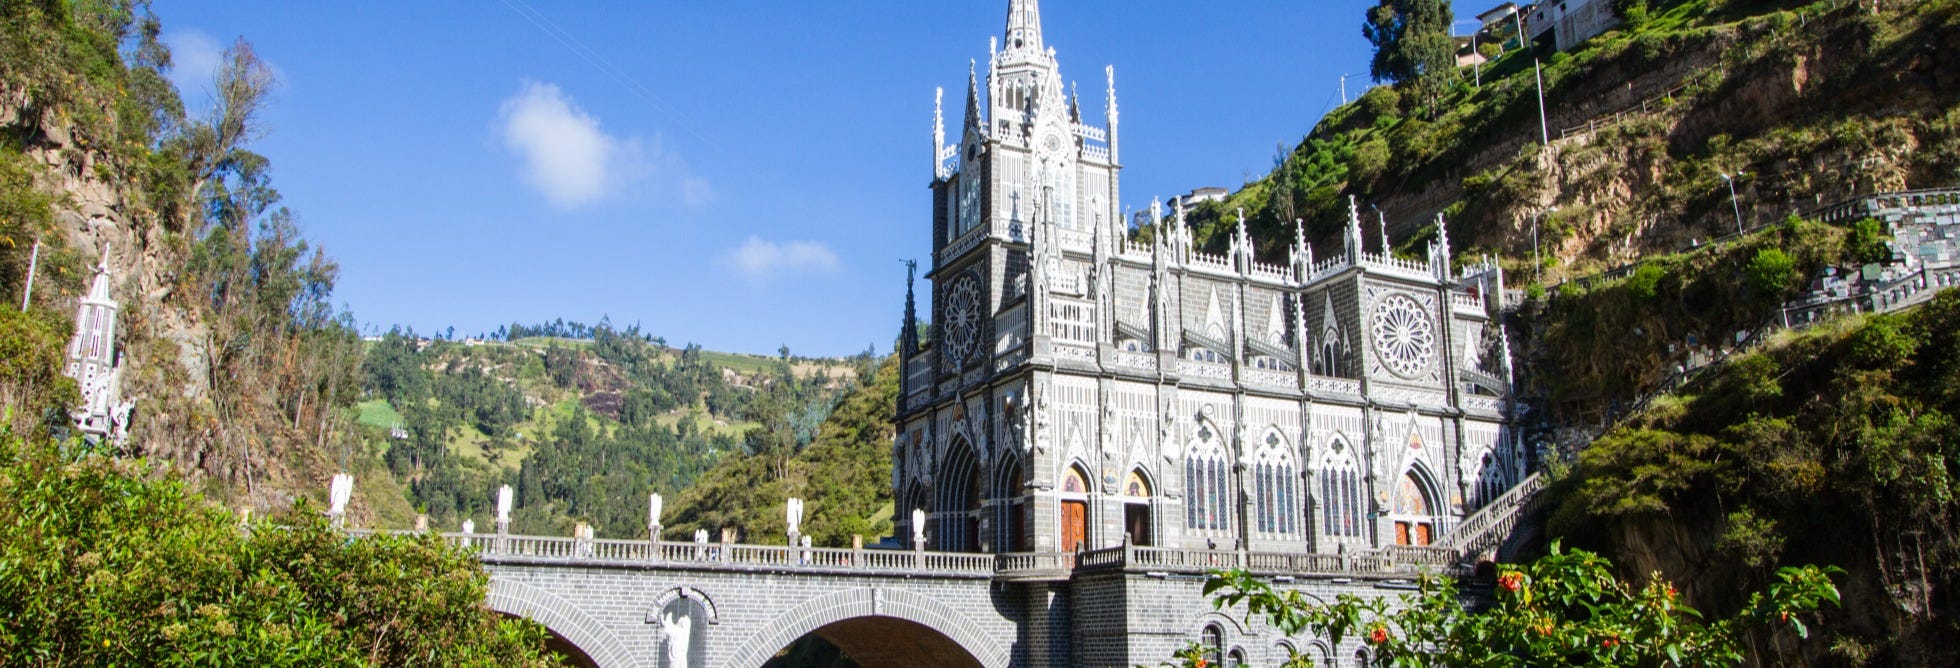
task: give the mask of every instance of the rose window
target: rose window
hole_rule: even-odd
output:
[[[1436,341],[1434,327],[1427,312],[1414,300],[1405,295],[1394,294],[1379,301],[1373,314],[1372,331],[1379,358],[1394,374],[1411,377],[1426,369],[1433,357]]]

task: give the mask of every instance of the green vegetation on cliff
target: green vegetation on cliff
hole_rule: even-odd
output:
[[[1831,651],[1846,662],[1930,666],[1953,661],[1960,637],[1950,615],[1954,592],[1960,585],[1960,385],[1960,292],[1948,291],[1924,306],[1898,314],[1858,318],[1782,336],[1770,347],[1740,355],[1591,445],[1560,484],[1551,533],[1598,546],[1636,570],[1660,570],[1685,582],[1707,608],[1732,610],[1740,585],[1761,585],[1778,565],[1827,562],[1848,569],[1843,610],[1825,615]]]

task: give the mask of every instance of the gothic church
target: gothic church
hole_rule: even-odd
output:
[[[1502,273],[1493,262],[1454,269],[1444,220],[1424,259],[1394,256],[1385,231],[1370,244],[1352,207],[1341,247],[1320,257],[1297,231],[1284,266],[1260,262],[1242,219],[1224,256],[1198,250],[1175,202],[1169,215],[1152,202],[1150,242],[1137,242],[1122,214],[1114,68],[1108,68],[1102,127],[1087,124],[1043,37],[1037,0],[1011,0],[1004,38],[994,43],[983,77],[970,66],[961,138],[949,145],[936,107],[934,127],[930,335],[922,342],[909,286],[899,350],[904,366],[893,460],[899,536],[924,535],[930,549],[975,552],[1075,552],[1131,544],[1206,549],[1332,554],[1445,541],[1457,521],[1522,478],[1522,450],[1511,429],[1509,349],[1495,316],[1503,306]],[[913,509],[922,510],[926,526],[909,526]]]

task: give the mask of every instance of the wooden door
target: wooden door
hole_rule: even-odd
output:
[[[1395,542],[1399,545],[1409,545],[1411,537],[1410,530],[1410,524],[1407,522],[1398,522],[1395,523]]]
[[[1061,550],[1066,553],[1073,553],[1086,542],[1086,513],[1087,503],[1080,501],[1063,501],[1061,505],[1062,509],[1061,518]]]
[[[1416,532],[1414,545],[1426,546],[1432,544],[1431,525],[1427,523],[1419,523],[1415,525]]]

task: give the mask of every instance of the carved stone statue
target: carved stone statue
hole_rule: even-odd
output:
[[[800,524],[803,517],[803,501],[799,498],[792,497],[786,501],[786,522],[789,534],[794,535],[800,534]]]
[[[685,614],[668,613],[662,615],[660,619],[663,634],[666,640],[666,649],[667,665],[672,668],[686,668],[688,664],[693,619]]]
[[[350,474],[340,473],[333,476],[330,483],[329,514],[337,517],[343,515],[351,498],[353,479]]]
[[[513,502],[513,490],[509,485],[504,485],[499,488],[496,507],[496,519],[499,524],[508,524]]]

